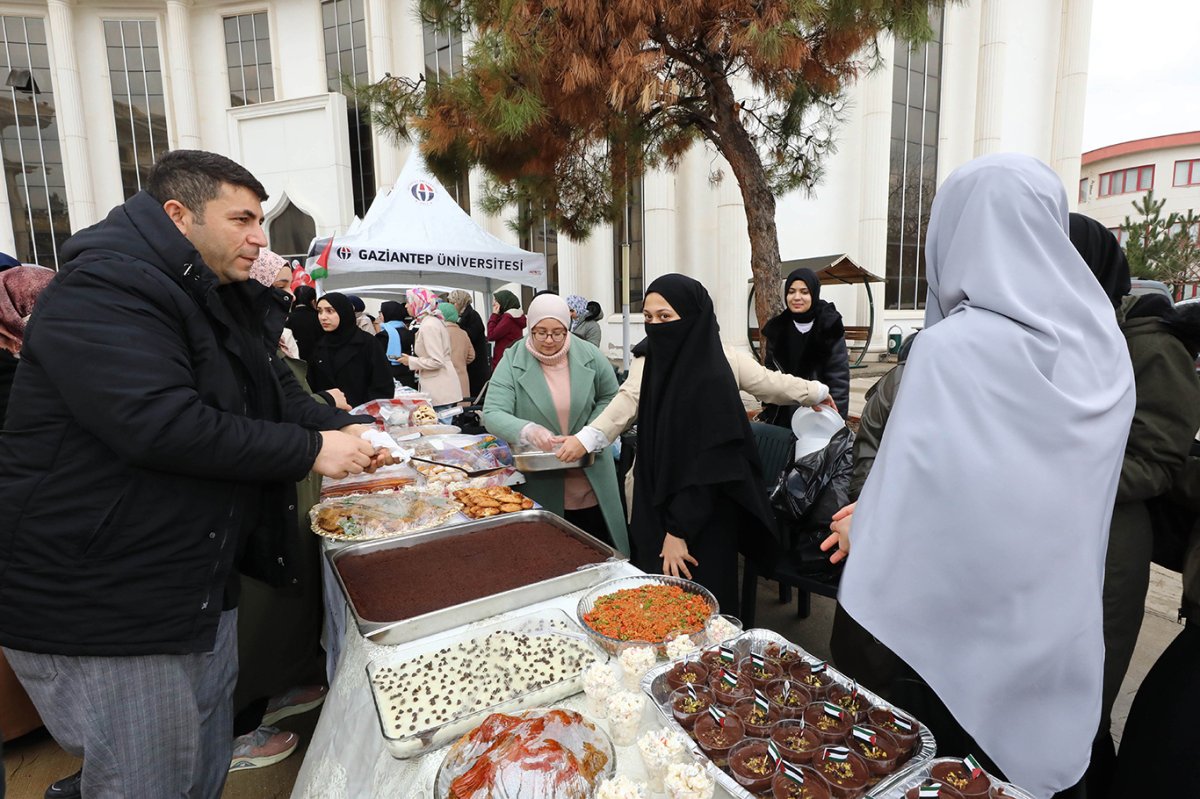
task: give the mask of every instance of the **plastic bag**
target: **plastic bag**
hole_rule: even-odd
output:
[[[420,395],[408,394],[396,398],[372,400],[353,409],[350,413],[371,415],[376,421],[376,426],[398,439],[410,436],[421,428],[440,424],[439,416],[427,399]]]
[[[771,504],[778,517],[790,527],[808,528],[813,527],[827,529],[833,514],[848,503],[849,482],[853,468],[853,451],[854,433],[848,428],[843,428],[833,435],[825,449],[810,453],[791,463],[781,474],[770,496]]]

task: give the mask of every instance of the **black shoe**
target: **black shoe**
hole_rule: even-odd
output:
[[[82,795],[81,785],[82,775],[81,770],[74,774],[59,780],[50,785],[47,789],[44,795],[46,799],[81,799]]]

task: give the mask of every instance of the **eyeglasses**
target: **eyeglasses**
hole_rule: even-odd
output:
[[[560,341],[564,340],[567,334],[565,330],[547,331],[539,329],[533,329],[532,334],[533,338],[540,341],[544,341],[548,339],[555,341]]]

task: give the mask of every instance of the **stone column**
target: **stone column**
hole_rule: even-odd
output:
[[[1055,103],[1051,158],[1051,164],[1066,186],[1071,209],[1075,208],[1078,202],[1077,188],[1080,177],[1082,136],[1087,88],[1092,10],[1092,0],[1063,0],[1063,10],[1057,95]]]
[[[368,51],[369,59],[369,79],[376,82],[389,73],[394,74],[391,18],[388,1],[384,0],[367,0]],[[373,131],[377,188],[391,187],[397,178],[402,167],[401,153],[395,142],[390,137]],[[406,10],[405,16],[413,16]]]
[[[195,86],[195,74],[192,64],[190,44],[190,0],[167,0],[167,59],[171,84],[171,106],[174,112],[175,148],[188,149],[201,149]]]
[[[862,267],[881,277],[886,277],[886,253],[890,164],[890,138],[892,83],[893,66],[890,57],[884,67],[865,78],[862,84],[861,106],[862,114],[860,194],[859,233],[856,252],[853,257]],[[856,291],[856,324],[865,325],[870,316],[866,291]],[[879,295],[877,309],[882,307],[882,284],[875,284],[871,289]],[[877,328],[875,338],[884,341]],[[891,48],[885,46],[884,52],[891,52]]]
[[[721,339],[744,350],[748,346],[746,338],[751,252],[744,205],[738,182],[728,164],[722,159],[723,178],[717,192],[716,275],[692,275],[710,287],[721,329]]]
[[[663,274],[679,271],[676,249],[676,174],[659,168],[646,173],[643,179],[643,215],[644,285],[648,286],[655,278]]]
[[[1007,47],[1004,12],[1001,7],[1001,0],[982,0],[981,9],[978,86],[976,101],[975,145],[974,156],[1000,151],[1002,141],[1005,82],[1006,51]]]
[[[79,71],[75,50],[76,42],[73,26],[73,11],[70,3],[65,0],[48,0],[48,33],[55,69],[55,91],[56,121],[62,146],[68,207],[72,228],[77,230],[98,222],[87,144],[86,120],[83,105]]]

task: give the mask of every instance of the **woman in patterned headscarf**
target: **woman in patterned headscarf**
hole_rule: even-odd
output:
[[[417,373],[421,391],[427,394],[435,407],[451,406],[463,400],[462,388],[453,364],[451,339],[439,307],[440,298],[431,290],[419,287],[406,290],[407,306],[417,330],[413,356],[401,355],[398,361]]]
[[[25,327],[34,307],[35,300],[55,275],[55,271],[39,266],[23,265],[10,268],[0,273],[0,427],[5,417],[9,395],[18,364]]]

